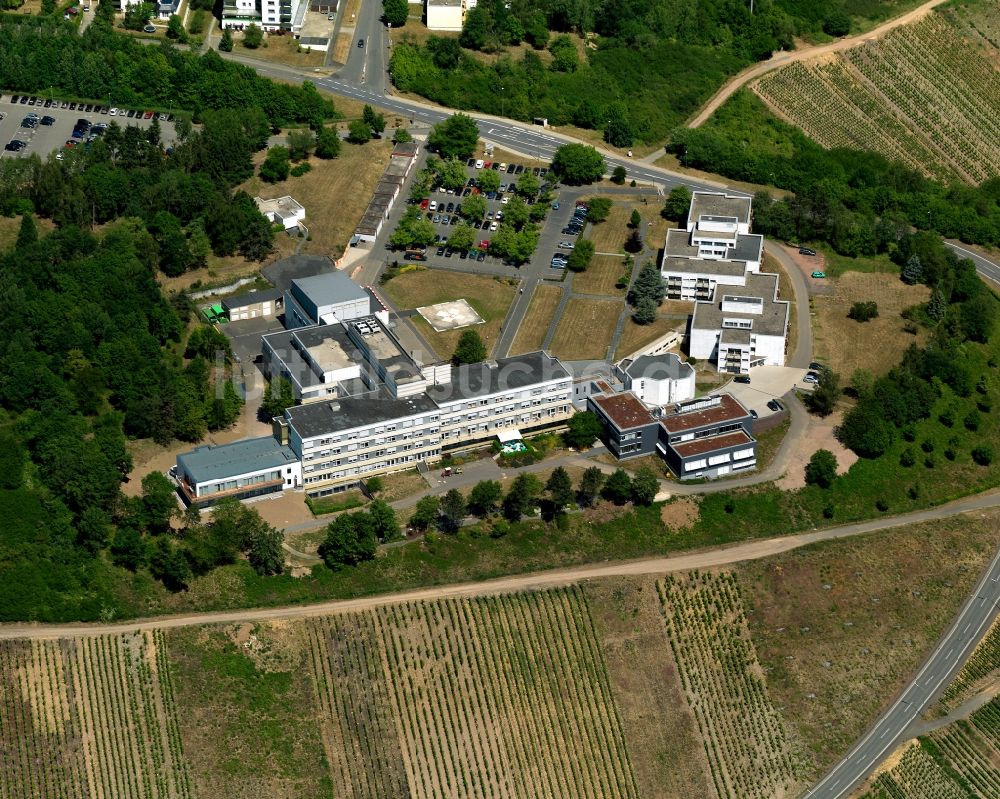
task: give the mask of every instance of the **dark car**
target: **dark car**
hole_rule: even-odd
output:
[[[520,174],[522,173],[524,169],[523,165],[518,164],[520,165],[517,165],[515,170],[515,174]]]
[[[495,171],[499,170],[500,163],[498,162],[493,162],[491,169]]]
[[[19,100],[20,104],[27,104],[29,100],[28,96],[21,96]]]
[[[359,48],[363,48],[364,46],[364,39],[359,39],[357,43],[357,47]]]
[[[461,250],[460,253],[460,260],[466,260],[468,257],[468,252],[465,250]]]
[[[532,174],[535,176],[539,176],[540,172],[540,167],[536,167],[532,169]]]
[[[470,167],[474,167],[475,163],[475,159],[471,158],[467,159],[467,166]]]
[[[44,126],[51,126],[57,121],[53,117],[46,115],[40,119],[40,124]]]
[[[480,250],[476,258],[477,262],[481,262],[485,261],[486,256],[486,252],[484,250]]]
[[[23,142],[18,140],[12,140],[6,144],[4,149],[7,151],[17,152],[23,149],[27,145]]]
[[[757,410],[751,409],[749,411],[750,416],[754,419],[758,419],[759,418]]]
[[[467,187],[463,191],[461,196],[466,197],[470,196],[471,192],[472,194],[472,189]]]
[[[574,235],[579,232],[568,226],[562,229],[561,233],[564,235]]]
[[[426,261],[426,255],[422,253],[418,252],[407,252],[404,256],[404,260],[413,261]]]
[[[456,214],[452,216],[449,224],[453,226],[458,224],[460,220],[459,216]]]
[[[814,361],[809,364],[809,369],[821,372],[827,370],[828,368],[827,366],[819,362]]]
[[[10,103],[14,104],[18,103],[20,99],[20,95],[12,95],[10,99]]]
[[[516,168],[516,164],[510,163],[512,164],[509,164],[506,170],[506,174],[511,174],[515,172]]]
[[[450,258],[454,255],[454,251],[451,247],[447,248],[446,249],[444,254],[446,258]]]
[[[767,403],[767,407],[774,412],[778,412],[784,409],[779,400],[773,399]]]
[[[805,247],[799,247],[799,254],[810,256],[816,256],[817,252],[813,249]]]
[[[436,253],[437,256],[441,256],[445,253],[445,248],[442,246],[437,248]]]
[[[454,211],[455,209],[455,205],[453,202],[449,202],[446,207],[446,212],[450,213]]]
[[[734,378],[734,382],[744,384],[751,384],[751,379],[749,375],[738,375]]]

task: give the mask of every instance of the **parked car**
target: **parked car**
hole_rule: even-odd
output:
[[[485,261],[486,255],[486,251],[484,250],[480,250],[476,258],[477,262],[481,262]]]
[[[440,257],[444,254],[445,250],[444,246],[439,246],[436,251],[436,255]]]
[[[523,165],[518,164],[515,170],[515,174],[520,174],[522,173],[524,169]]]
[[[821,279],[826,277],[825,272],[821,271],[814,271],[810,274],[812,278]]]
[[[44,126],[51,126],[57,121],[53,117],[46,115],[40,119],[40,124]]]
[[[810,256],[816,256],[817,252],[813,249],[805,247],[799,247],[799,254]]]
[[[551,206],[553,210],[559,210],[560,208],[560,204],[558,201],[554,201]]]
[[[477,159],[474,166],[477,170],[483,168],[485,163],[482,159]]]
[[[803,379],[804,382],[812,384],[818,384],[819,380],[818,376],[812,373],[808,373]]]
[[[454,202],[449,202],[446,207],[445,210],[450,213],[450,212],[454,211],[455,206]]]
[[[751,384],[751,379],[749,375],[738,375],[734,378],[734,382],[744,384]]]
[[[18,152],[23,149],[27,146],[25,142],[18,140],[11,140],[6,144],[4,150],[12,152]]]
[[[771,411],[778,412],[784,409],[783,407],[777,399],[773,399],[767,402],[767,406]]]
[[[575,247],[574,243],[570,241],[562,241],[559,243],[559,247],[565,249],[574,249]]]
[[[461,252],[460,250],[460,260],[466,260],[468,257],[468,253],[466,250],[462,250]]]
[[[420,201],[419,208],[424,211],[428,209],[430,203],[429,199],[426,198]]]
[[[750,409],[749,412],[750,416],[754,419],[758,419],[759,417],[758,413],[755,409]]]
[[[494,233],[497,229],[498,231],[499,223],[495,221],[490,224],[489,230]]]
[[[814,361],[809,364],[809,370],[818,372],[828,370],[829,367],[817,361]]]
[[[404,260],[413,261],[426,261],[427,259],[425,253],[415,252],[407,252],[404,256]]]
[[[506,170],[507,174],[511,174],[515,172],[516,168],[516,165],[512,163],[507,166]]]
[[[438,214],[434,214],[432,218],[432,223],[436,224],[440,223],[442,217]]]
[[[428,206],[428,210],[432,211],[436,211],[438,208],[438,202],[435,200],[430,200]]]

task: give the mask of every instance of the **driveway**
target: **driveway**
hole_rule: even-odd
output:
[[[809,386],[802,381],[808,369],[793,367],[762,366],[751,369],[751,384],[732,382],[723,388],[735,397],[749,409],[756,411],[761,418],[773,413],[767,406],[767,402],[773,399],[781,399],[784,395],[798,387]]]

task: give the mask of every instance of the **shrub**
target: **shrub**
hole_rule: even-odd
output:
[[[939,415],[939,420],[944,427],[952,428],[955,422],[954,415],[951,409],[947,409]]]
[[[910,468],[915,464],[916,460],[915,454],[913,452],[911,448],[907,448],[900,454],[900,464],[904,467]]]
[[[979,429],[981,422],[981,417],[978,411],[972,409],[965,417],[963,421],[964,427],[968,430],[974,432]]]
[[[289,174],[294,177],[299,177],[311,171],[311,165],[307,162],[303,162],[291,168]]]
[[[834,507],[831,503],[824,506],[822,513],[824,518],[828,519],[832,519],[834,515]]]
[[[878,499],[875,504],[877,509],[881,512],[886,512],[889,507],[888,503],[883,499]]]
[[[921,449],[926,453],[934,452],[935,446],[934,442],[928,439],[921,442]]]
[[[837,464],[835,456],[831,451],[824,449],[818,449],[811,457],[805,469],[805,480],[808,485],[816,485],[822,488],[828,488],[836,478],[837,472]]]
[[[866,301],[864,302],[857,302],[852,305],[848,313],[848,317],[854,320],[862,323],[878,317],[878,310],[877,303],[873,301]]]
[[[977,464],[983,466],[987,466],[991,464],[994,454],[992,447],[988,445],[983,445],[973,449],[971,453],[973,461]]]

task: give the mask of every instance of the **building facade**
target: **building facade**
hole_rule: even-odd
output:
[[[659,439],[657,448],[671,469],[680,479],[713,478],[736,472],[750,471],[756,467],[756,441],[752,436],[753,418],[744,406],[730,394],[723,394],[688,401],[664,408],[659,420]]]
[[[260,317],[265,318],[272,317],[280,313],[283,307],[283,293],[277,289],[270,289],[231,297],[222,300],[221,305],[224,313],[231,322]]]
[[[608,392],[600,394],[595,394],[588,397],[588,410],[594,413],[602,427],[601,440],[612,454],[619,460],[655,454],[658,437],[658,422],[647,407],[631,392],[615,393],[605,384]]]
[[[685,401],[694,398],[696,389],[695,372],[692,366],[674,353],[665,353],[661,355],[643,355],[637,358],[623,361],[616,365],[616,375],[622,382],[626,390],[631,391],[645,404],[651,406],[660,406]]]
[[[223,445],[211,445],[198,447],[177,457],[175,475],[182,495],[189,504],[208,507],[223,498],[245,499],[302,487],[302,472],[300,459],[292,450],[270,435]]]

